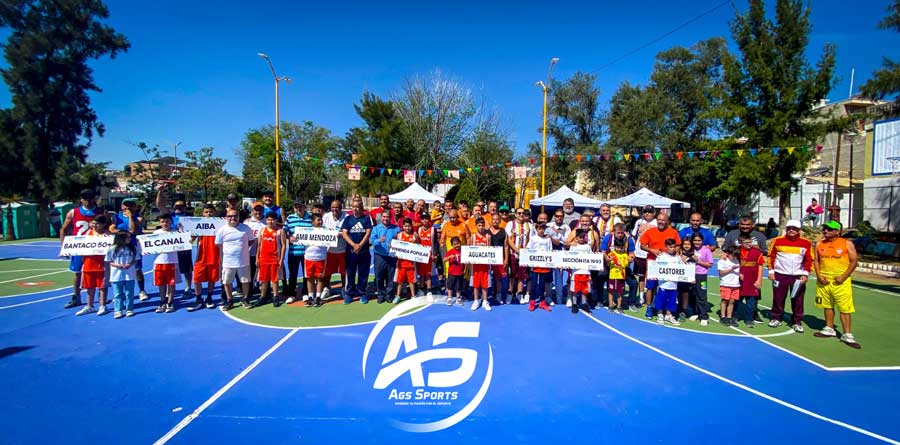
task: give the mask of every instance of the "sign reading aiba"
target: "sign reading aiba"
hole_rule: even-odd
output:
[[[183,229],[188,232],[193,236],[215,236],[217,230],[227,224],[224,218],[189,217],[180,217],[179,221]]]
[[[141,253],[145,255],[176,252],[178,251],[191,250],[191,234],[186,232],[164,232],[164,233],[141,235],[137,237],[141,247]]]

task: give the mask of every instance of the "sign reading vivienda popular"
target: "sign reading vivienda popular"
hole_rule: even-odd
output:
[[[145,255],[176,252],[178,251],[191,250],[191,234],[187,232],[165,232],[154,234],[138,235],[137,239],[141,247],[141,253]]]
[[[112,243],[114,237],[111,235],[103,235],[99,236],[66,236],[63,241],[59,254],[60,257],[77,256],[105,255]]]
[[[692,283],[695,282],[695,266],[679,262],[666,262],[652,261],[648,263],[648,279],[652,277],[661,281],[680,282]]]
[[[604,271],[604,255],[600,253],[572,252],[568,251],[554,251],[556,268],[565,269],[578,269],[596,271]]]
[[[519,262],[520,266],[528,267],[549,268],[555,268],[557,267],[553,251],[538,250],[532,249],[522,249],[519,253]]]
[[[294,227],[294,244],[309,246],[319,246],[336,247],[338,242],[338,236],[340,236],[338,231],[323,228],[309,227]]]
[[[391,241],[390,248],[390,253],[394,254],[397,258],[412,261],[418,263],[428,263],[429,261],[432,247],[395,239]]]
[[[478,264],[501,265],[503,264],[503,254],[501,246],[462,246],[461,253],[461,263],[470,264]]]
[[[179,221],[183,229],[188,232],[193,236],[215,236],[216,232],[219,228],[224,227],[227,223],[224,218],[202,217],[180,217]]]

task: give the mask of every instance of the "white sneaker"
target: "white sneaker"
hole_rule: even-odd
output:
[[[446,300],[446,302],[447,306],[451,306],[454,304],[455,300],[455,298],[452,298],[448,296]]]
[[[826,326],[823,329],[816,333],[817,338],[818,337],[836,337],[837,335],[836,331],[832,327]]]
[[[426,301],[428,304],[434,303],[434,297],[432,292],[429,292],[425,295]]]
[[[671,315],[667,315],[664,319],[665,323],[672,324],[670,325],[676,326],[680,325],[680,322]]]
[[[88,305],[83,308],[77,312],[76,313],[77,316],[85,315],[87,314],[96,312],[96,309],[92,306]]]
[[[566,302],[566,306],[567,308],[571,308],[572,307],[572,303],[571,299],[567,299]]]
[[[308,300],[309,296],[307,295],[303,295],[302,300],[304,302],[306,302]]]
[[[505,304],[511,304],[512,299],[512,295],[508,293],[505,300]]]
[[[320,293],[319,297],[323,300],[327,299],[330,295],[330,293],[328,290],[324,290]]]
[[[769,327],[771,328],[775,328],[781,325],[781,321],[776,319],[772,319],[768,324]]]
[[[688,319],[691,321],[697,321],[699,319],[698,315],[693,315]]]
[[[287,304],[291,304],[295,302],[295,298],[292,296],[293,297],[288,297],[285,302]]]
[[[149,299],[149,297],[145,291],[140,291],[139,296],[139,301],[145,301]]]
[[[521,304],[528,303],[530,300],[530,295],[527,293],[525,293],[523,298],[522,299]]]
[[[477,300],[472,303],[471,308],[472,311],[476,311],[479,307],[479,301]]]
[[[709,322],[709,321],[705,319],[700,321],[700,326],[704,327],[708,326]]]
[[[657,315],[657,323],[660,324],[664,324],[665,322],[665,316],[661,313]]]
[[[845,343],[853,345],[853,344],[857,344],[857,340],[856,342],[855,337],[852,333],[845,333],[840,337],[840,341],[844,342]]]
[[[551,306],[555,306],[556,303],[552,300],[551,300],[549,304]]]
[[[481,306],[483,307],[485,311],[491,311],[492,309],[492,308],[488,301],[484,301],[483,305]]]
[[[106,305],[100,305],[96,315],[100,316],[105,315],[108,311]]]
[[[792,329],[797,333],[803,333],[804,331],[804,330],[803,326],[799,324],[796,324],[792,326]]]

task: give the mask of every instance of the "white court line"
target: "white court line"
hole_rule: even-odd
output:
[[[279,348],[289,339],[300,330],[298,329],[293,329],[266,351],[247,367],[221,388],[189,415],[184,418],[163,436],[153,443],[156,445],[161,445],[165,444],[186,427],[204,411],[241,380]]]
[[[4,284],[12,282],[23,281],[35,278],[66,272],[70,272],[66,269],[59,270],[52,272],[31,276],[22,278],[18,278],[4,281],[0,281],[0,284]]]
[[[67,270],[69,269],[49,268],[42,268],[40,269],[30,269],[12,270],[8,270],[0,271],[0,274],[9,273],[27,272],[38,271],[56,271]]]
[[[270,329],[287,330],[297,329],[302,330],[316,330],[347,327],[374,324],[378,322],[378,320],[374,320],[349,324],[337,325],[313,326],[305,326],[289,327],[266,325],[248,321],[239,318],[235,316],[229,311],[222,311],[219,309],[220,312],[233,321],[246,325]],[[424,309],[431,305],[425,305],[395,318],[399,318],[411,315]]]
[[[13,308],[32,304],[47,301],[61,298],[66,297],[71,297],[71,294],[65,294],[61,295],[47,298],[30,301],[6,306],[0,306],[0,310],[9,309]]]
[[[678,363],[723,382],[780,405],[798,412],[823,421],[870,437],[881,441],[895,445],[900,445],[900,441],[895,440],[864,429],[814,412],[772,396],[727,378],[677,357],[620,331],[609,325],[582,311],[587,317],[604,327],[620,336]]]

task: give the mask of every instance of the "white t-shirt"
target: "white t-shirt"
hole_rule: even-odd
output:
[[[656,257],[656,262],[672,263],[681,263],[681,257],[667,254],[668,253],[664,253]],[[678,282],[672,281],[667,281],[659,280],[659,288],[664,289],[671,290],[675,290],[678,286]]]
[[[327,229],[340,231],[347,214],[341,211],[339,219],[335,218],[332,212],[329,212],[322,216],[322,226]],[[336,253],[342,254],[346,252],[346,242],[342,236],[338,236],[338,242],[336,247],[327,248],[327,252],[335,254]],[[308,259],[309,246],[307,249],[307,257]]]
[[[740,286],[739,268],[737,268],[730,273],[724,275],[722,271],[737,267],[739,264],[724,258],[720,258],[717,263],[717,270],[719,271],[720,279],[720,287],[739,288]]]
[[[582,252],[591,253],[592,251],[591,246],[586,243],[584,244],[578,244],[572,245],[569,249],[570,252]],[[584,268],[582,269],[574,269],[573,274],[578,275],[589,275],[591,270]]]
[[[635,249],[634,253],[636,258],[642,258],[646,259],[648,256],[648,252],[642,249],[639,240],[640,236],[646,231],[651,228],[657,228],[656,218],[649,221],[647,221],[641,217],[637,222],[632,232],[632,235],[635,241]]]
[[[548,251],[552,250],[552,241],[550,237],[546,237],[542,238],[538,236],[530,237],[527,248],[542,251]]]
[[[559,248],[563,248],[563,246],[571,231],[571,229],[568,225],[564,224],[557,226],[553,223],[548,223],[546,232],[551,239],[556,239],[560,244]]]
[[[238,268],[250,265],[250,259],[249,242],[256,239],[251,228],[245,224],[239,224],[235,227],[229,226],[225,226],[219,229],[216,233],[215,243],[222,246],[222,266],[226,268]]]
[[[157,255],[154,261],[154,264],[178,264],[178,256],[177,252],[169,252],[167,253],[161,253]],[[155,234],[163,233],[167,233],[164,229],[159,229],[153,232]],[[176,232],[178,230],[172,230],[168,232]],[[177,277],[180,274],[176,274]]]
[[[105,261],[108,263],[123,264],[133,263],[137,259],[141,257],[140,243],[135,243],[135,251],[134,255],[128,248],[119,249],[117,253],[115,247],[111,247],[107,252]],[[129,268],[125,269],[109,267],[110,273],[109,278],[109,282],[119,282],[132,281],[136,280],[134,263]]]
[[[258,238],[259,231],[266,227],[265,221],[256,220],[251,217],[245,220],[244,222],[252,231],[255,239]],[[250,246],[249,255],[252,256],[256,256],[259,243],[255,242]]]
[[[327,246],[307,246],[305,252],[305,260],[316,261],[320,261],[325,260],[329,249]]]
[[[505,228],[507,235],[507,239],[512,242],[514,235],[517,235],[514,244],[521,248],[521,247],[525,247],[525,238],[528,237],[533,230],[531,222],[520,223],[519,221],[512,221],[507,224]]]

